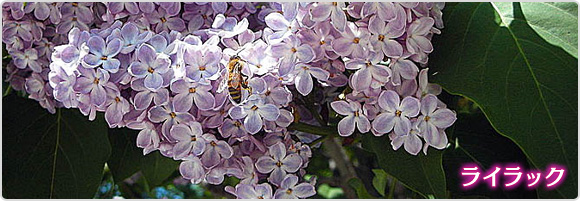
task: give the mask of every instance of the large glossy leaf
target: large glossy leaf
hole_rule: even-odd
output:
[[[551,44],[562,47],[562,48],[573,56],[577,58],[578,54],[578,4],[575,2],[521,2],[522,12],[531,28],[535,30],[538,34]],[[496,4],[506,4],[502,2]]]
[[[179,162],[161,155],[159,151],[155,151],[141,158],[141,168],[143,175],[146,179],[148,183],[148,185],[152,188],[159,185],[175,172],[180,163]]]
[[[137,131],[126,128],[118,129],[120,128],[109,129],[109,138],[111,145],[112,149],[112,153],[110,158],[107,163],[113,176],[113,178],[116,183],[120,182],[136,173],[141,169],[141,160],[144,156],[143,157],[142,149],[137,147],[136,144]]]
[[[447,176],[447,183],[448,189],[451,193],[451,198],[463,198],[476,196],[480,196],[488,198],[524,198],[528,199],[533,198],[537,198],[537,191],[528,189],[523,184],[517,188],[508,190],[501,188],[492,190],[484,183],[480,183],[477,187],[467,190],[461,187],[463,180],[460,173],[462,166],[469,163],[475,164],[485,170],[490,170],[493,165],[502,164],[519,164],[524,169],[530,169],[525,156],[518,146],[512,141],[496,132],[486,119],[484,115],[478,112],[468,114],[458,114],[458,119],[452,127],[448,129],[447,133],[450,140],[451,146],[444,151],[443,158],[443,166]]]
[[[402,148],[396,151],[392,150],[388,136],[376,137],[371,134],[365,134],[363,138],[363,145],[367,149],[371,150],[377,155],[379,167],[389,174],[396,178],[407,187],[418,193],[426,198],[430,196],[434,196],[437,198],[445,198],[446,185],[445,178],[445,174],[442,167],[442,151],[434,150],[430,149],[426,157],[422,152],[416,156],[414,156],[408,153]]]
[[[90,123],[78,110],[58,109],[56,114],[51,114],[39,106],[38,102],[28,99],[24,99],[13,94],[3,98],[3,135],[2,149],[3,153],[2,178],[2,192],[4,198],[92,198],[101,182],[104,165],[110,154],[111,150],[107,136],[107,127],[102,117]]]
[[[139,131],[126,128],[121,129],[115,128],[117,129],[109,129],[109,138],[110,138],[113,150],[111,157],[108,163],[116,183],[119,182],[127,178],[140,170],[147,181],[150,188],[158,186],[176,171],[179,164],[179,162],[163,156],[157,151],[148,154],[144,156],[142,149],[136,146],[136,139]]]
[[[430,68],[439,73],[431,79],[440,84],[450,93],[465,96],[477,103],[498,132],[514,141],[524,152],[534,167],[542,169],[553,163],[565,165],[570,173],[560,187],[552,191],[540,191],[541,197],[552,198],[573,198],[577,196],[577,154],[578,150],[577,123],[577,60],[561,48],[550,44],[537,34],[527,23],[518,3],[460,3],[445,11],[445,28],[442,35],[434,38],[435,51],[430,57]],[[514,16],[511,20],[505,16]],[[564,24],[555,26],[569,26]]]

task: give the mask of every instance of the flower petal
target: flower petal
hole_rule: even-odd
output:
[[[404,147],[407,152],[413,155],[417,155],[420,151],[422,147],[422,142],[417,135],[411,134],[405,139]]]
[[[402,115],[409,117],[416,117],[419,113],[420,108],[420,104],[419,100],[411,96],[406,96],[402,101],[400,106],[401,114]]]
[[[261,117],[262,116],[265,120],[272,121],[276,121],[278,118],[280,114],[280,110],[275,105],[271,104],[266,104],[262,106],[257,110]]]
[[[365,133],[369,131],[371,128],[370,122],[369,121],[367,117],[361,114],[361,116],[355,117],[356,122],[358,129],[361,133]]]
[[[307,198],[315,195],[316,193],[315,187],[312,185],[308,183],[302,183],[298,185],[296,185],[293,189],[293,194],[294,194],[299,198]]]
[[[380,97],[379,95],[378,103],[381,108],[390,112],[395,112],[399,106],[400,102],[399,96],[395,91],[389,90],[381,93]]]
[[[301,157],[297,154],[291,154],[287,156],[281,161],[282,163],[282,167],[281,165],[282,170],[287,172],[292,173],[296,172],[302,165],[302,161]]]
[[[265,21],[268,26],[269,27],[276,31],[288,29],[289,23],[284,17],[282,14],[276,12],[272,12],[265,17]]]
[[[282,160],[286,155],[286,148],[284,144],[280,142],[277,143],[269,147],[269,153],[275,161],[276,160]]]
[[[375,118],[372,123],[372,128],[380,134],[382,135],[383,134],[390,132],[393,128],[395,123],[394,119],[395,115],[392,113],[382,113],[375,117]]]
[[[271,157],[267,156],[261,156],[256,162],[256,170],[261,173],[266,174],[272,172],[273,170],[276,166],[276,161],[274,161]]]
[[[338,124],[338,131],[340,136],[349,136],[354,132],[355,128],[355,119],[354,115],[349,115],[341,120]]]
[[[343,115],[348,115],[353,114],[353,112],[349,104],[345,101],[335,101],[331,103],[331,105],[332,109],[338,113],[338,114]]]
[[[438,128],[444,129],[450,126],[454,123],[457,118],[454,112],[446,108],[441,108],[432,113],[430,122],[433,124]]]
[[[252,112],[248,114],[244,120],[244,125],[247,130],[250,134],[254,134],[258,133],[261,129],[263,125],[263,122],[261,118],[257,113],[258,112]]]
[[[295,81],[296,89],[304,96],[308,95],[312,90],[313,88],[313,82],[312,78],[309,73],[306,72],[306,71],[302,71],[295,77]]]
[[[144,82],[145,87],[151,90],[156,90],[160,88],[162,86],[163,82],[163,78],[160,74],[156,73],[153,73],[145,77]]]

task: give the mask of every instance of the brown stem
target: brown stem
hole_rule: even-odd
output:
[[[356,173],[353,165],[346,154],[344,149],[340,144],[339,139],[329,135],[329,138],[323,142],[323,149],[326,155],[336,163],[336,167],[340,175],[340,186],[343,190],[345,197],[350,198],[348,199],[357,198],[356,193],[353,188],[348,185],[348,181],[353,178],[357,178]]]

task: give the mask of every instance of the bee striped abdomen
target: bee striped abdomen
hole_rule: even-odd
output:
[[[241,88],[239,87],[228,87],[228,90],[230,95],[232,99],[235,103],[240,103],[241,101],[242,96],[241,92]]]

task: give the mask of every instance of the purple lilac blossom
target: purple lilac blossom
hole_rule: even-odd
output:
[[[126,127],[140,131],[136,140],[145,155],[158,150],[165,156],[182,161],[179,169],[183,178],[193,183],[207,182],[211,184],[221,184],[225,175],[241,178],[241,184],[225,189],[239,198],[304,198],[314,195],[314,186],[301,178],[312,154],[308,145],[315,137],[287,128],[295,122],[319,125],[310,111],[302,104],[307,97],[315,97],[316,111],[328,106],[340,115],[338,130],[341,136],[351,136],[358,127],[359,133],[388,134],[394,150],[404,146],[407,152],[416,156],[422,147],[425,155],[429,146],[442,150],[448,143],[445,131],[455,120],[455,114],[436,98],[442,88],[427,81],[428,54],[434,50],[430,38],[441,31],[443,3],[401,3],[379,2],[330,3],[286,2],[281,3],[219,2],[204,3],[146,2],[106,3],[96,2],[22,3],[3,3],[3,41],[13,60],[7,66],[7,80],[15,90],[24,90],[43,107],[54,113],[56,107],[77,108],[92,121],[98,112],[103,112],[110,127]],[[227,65],[231,57],[236,55],[243,59],[242,74],[247,78],[249,90],[243,90],[243,101],[239,104],[231,101],[228,93],[218,91],[221,82],[227,79]]]

